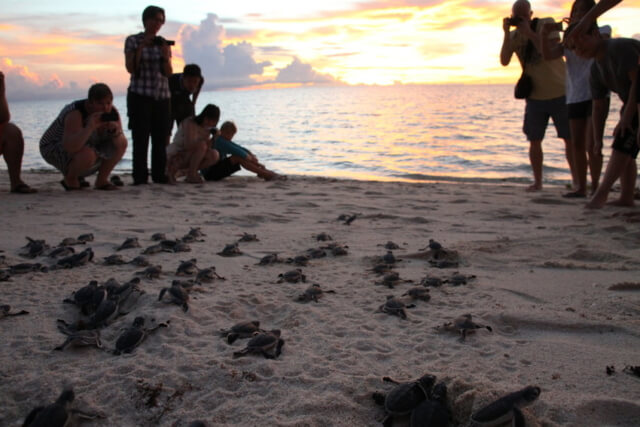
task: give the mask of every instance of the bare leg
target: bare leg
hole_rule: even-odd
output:
[[[24,142],[21,130],[12,123],[7,123],[3,131],[3,139],[0,143],[2,148],[2,153],[6,162],[9,175],[11,191],[15,189],[19,186],[24,184],[20,177],[22,160],[24,151]]]
[[[542,174],[543,158],[543,154],[541,146],[542,140],[538,140],[534,141],[530,141],[529,156],[532,169],[534,177],[534,183],[530,185],[527,189],[527,191],[538,191],[542,189]]]
[[[603,158],[602,152],[594,153],[593,148],[595,142],[593,136],[593,125],[590,117],[587,124],[587,132],[586,136],[588,161],[591,179],[591,196],[595,193],[598,187],[602,168]]]
[[[269,170],[259,163],[245,159],[238,158],[236,159],[232,159],[237,161],[244,169],[248,170],[257,174],[257,176],[265,180],[271,180],[278,176],[275,172]]]
[[[579,186],[579,178],[576,170],[575,159],[575,148],[571,139],[563,139],[565,146],[565,157],[569,166],[572,178],[572,187],[575,191]]]
[[[110,185],[108,180],[110,175],[112,171],[116,165],[121,159],[125,152],[127,147],[127,141],[123,134],[121,135],[113,141],[116,149],[114,155],[110,159],[106,159],[102,161],[100,168],[98,170],[98,174],[94,186],[97,187],[102,187]]]
[[[213,149],[207,149],[207,151],[199,167],[199,169],[203,169],[213,165],[217,163],[219,160],[219,154],[217,150]]]
[[[189,183],[202,183],[203,181],[202,177],[198,173],[199,168],[207,152],[207,145],[203,143],[194,146],[189,152],[189,166],[186,179],[185,181]]]
[[[612,153],[603,178],[601,183],[586,207],[592,209],[597,209],[601,208],[605,205],[609,191],[617,179],[625,172],[630,173],[626,169],[629,162],[634,161],[629,155],[622,153],[616,150],[612,150]]]
[[[582,195],[586,195],[587,186],[586,182],[587,168],[587,163],[586,142],[588,127],[590,126],[590,122],[586,119],[570,119],[571,142],[573,143],[574,171],[575,171],[574,184],[575,193]]]
[[[635,186],[637,175],[637,167],[635,159],[631,159],[627,164],[626,168],[622,173],[620,177],[621,187],[621,194],[619,199],[616,204],[619,206],[634,207]]]
[[[79,151],[73,154],[72,160],[71,160],[67,169],[67,173],[64,177],[65,184],[70,188],[80,188],[79,177],[91,168],[95,164],[97,157],[93,149],[85,146]]]

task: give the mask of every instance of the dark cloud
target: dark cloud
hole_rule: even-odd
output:
[[[226,35],[224,27],[220,24],[216,14],[208,14],[206,18],[201,22],[199,27],[188,26],[183,29],[181,36],[183,55],[185,62],[199,64],[205,78],[205,87],[209,88],[232,87],[255,84],[253,76],[262,75],[265,67],[270,65],[269,61],[257,63],[254,58],[254,48],[250,43],[244,42],[223,46],[223,41]]]
[[[327,74],[322,74],[315,71],[311,65],[303,63],[299,58],[294,57],[292,63],[288,65],[284,68],[279,70],[278,74],[275,80],[278,83],[335,83],[337,79]]]

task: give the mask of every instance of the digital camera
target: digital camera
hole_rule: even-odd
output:
[[[176,41],[164,39],[162,36],[156,36],[154,39],[154,45],[159,46],[163,46],[161,45],[166,44],[170,46],[174,46]]]
[[[104,113],[100,117],[102,122],[114,122],[119,120],[119,116],[117,112],[113,110],[112,111]]]
[[[513,17],[508,18],[508,21],[507,21],[510,26],[517,26],[521,21],[522,23],[522,18],[517,16]]]

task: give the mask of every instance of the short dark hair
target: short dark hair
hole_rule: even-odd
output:
[[[95,83],[89,88],[88,95],[88,99],[92,101],[97,101],[102,100],[107,97],[114,98],[111,90],[106,84],[102,83]]]
[[[160,12],[163,16],[163,23],[166,18],[165,11],[163,8],[157,6],[151,5],[147,7],[143,10],[142,17],[143,25],[146,20],[147,20],[152,18]]]
[[[202,77],[201,71],[200,67],[196,64],[187,64],[186,66],[185,64],[183,71],[183,75],[186,77]]]
[[[212,119],[217,121],[220,117],[220,111],[219,107],[213,104],[207,104],[199,115],[197,115],[194,119],[197,124],[200,125],[202,124],[205,118]]]
[[[230,121],[226,121],[221,125],[220,130],[223,131],[228,130],[233,132],[235,133],[237,132],[237,128],[234,122]]]

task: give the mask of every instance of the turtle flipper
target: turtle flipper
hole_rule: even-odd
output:
[[[239,338],[239,334],[235,333],[229,333],[227,336],[227,340],[228,344],[232,344]]]
[[[73,416],[84,419],[90,420],[94,420],[100,418],[106,418],[106,415],[102,413],[98,412],[89,412],[77,409],[70,409],[69,411]]]
[[[234,352],[233,355],[234,358],[240,357],[245,355],[249,353],[250,352],[249,348],[245,348],[245,349],[238,351]]]
[[[513,414],[512,425],[514,427],[525,427],[525,420],[524,416],[522,412],[519,408],[515,407],[512,410]]]
[[[279,339],[275,350],[275,357],[278,357],[281,353],[282,348],[284,345],[284,341],[283,339]]]
[[[23,424],[23,427],[27,427],[33,423],[37,416],[45,407],[43,406],[39,406],[35,408],[27,415]]]
[[[55,351],[62,351],[71,343],[72,339],[72,337],[67,337],[67,338],[63,344],[54,348]]]

